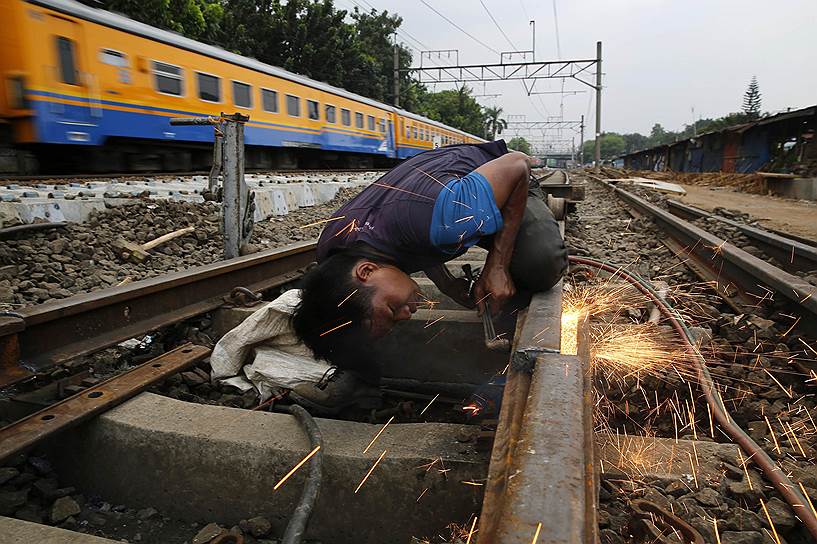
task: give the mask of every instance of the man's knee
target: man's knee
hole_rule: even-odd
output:
[[[518,288],[533,292],[545,291],[554,286],[563,275],[567,267],[567,252],[556,221],[546,204],[540,199],[531,197],[528,201],[522,223],[515,245],[511,265],[511,275]]]

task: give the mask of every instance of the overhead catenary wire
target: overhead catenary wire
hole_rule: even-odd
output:
[[[464,29],[458,25],[453,21],[440,12],[425,0],[420,0],[420,2],[430,9],[436,14],[461,32],[469,37],[473,40],[494,53],[498,55],[499,51],[487,44]]]
[[[488,15],[491,20],[508,43],[512,49],[512,50],[516,51],[518,49],[513,43],[492,14],[483,0],[479,0],[482,6]]]

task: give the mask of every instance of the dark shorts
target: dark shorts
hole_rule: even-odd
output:
[[[559,230],[559,226],[551,211],[541,197],[529,195],[526,208],[515,244],[510,267],[511,276],[518,291],[523,291],[528,293],[546,291],[555,285],[567,269],[567,251]],[[490,249],[493,236],[481,238],[478,245],[486,249]]]

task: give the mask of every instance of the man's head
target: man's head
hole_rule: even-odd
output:
[[[307,273],[303,279],[301,302],[292,318],[296,334],[317,356],[341,367],[352,368],[368,362],[354,360],[371,340],[379,338],[389,333],[396,322],[409,319],[416,310],[419,290],[417,284],[408,275],[386,259],[352,251],[344,251],[333,255]]]

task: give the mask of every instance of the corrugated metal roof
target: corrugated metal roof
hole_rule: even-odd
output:
[[[478,137],[417,114],[409,112],[313,79],[287,71],[281,68],[266,64],[252,58],[242,56],[217,47],[199,42],[170,31],[163,30],[105,10],[90,7],[73,0],[26,0],[27,2],[45,7],[113,28],[178,47],[273,76],[278,77],[375,107],[398,113],[406,117],[484,141]]]

